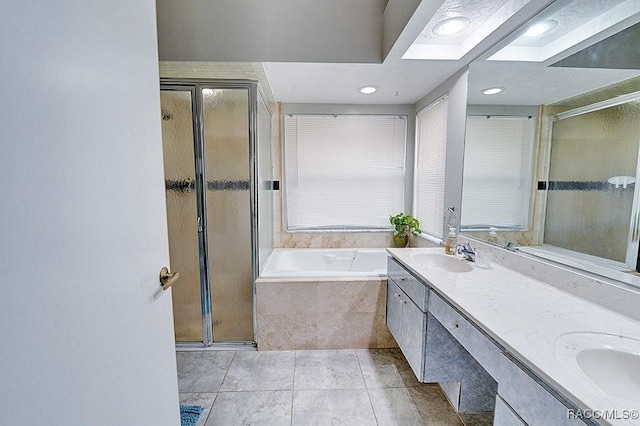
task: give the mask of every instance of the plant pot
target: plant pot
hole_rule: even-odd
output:
[[[394,233],[393,238],[392,237],[394,247],[399,248],[404,248],[408,245],[409,241],[409,235],[407,234],[400,234]]]

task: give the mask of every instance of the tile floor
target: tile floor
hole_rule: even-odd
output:
[[[200,405],[206,407],[197,426],[270,425],[448,425],[483,426],[492,424],[492,413],[456,415],[437,384],[419,384],[399,349],[363,349],[356,350],[258,351],[198,351],[177,353],[180,400],[182,404]]]

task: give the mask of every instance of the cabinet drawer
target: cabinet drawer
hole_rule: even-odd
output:
[[[387,270],[388,278],[394,281],[409,297],[423,312],[427,312],[427,302],[428,294],[427,287],[412,275],[401,265],[391,257],[389,257]]]
[[[502,399],[498,394],[496,400],[494,415],[493,426],[527,426],[521,420]]]
[[[486,336],[477,328],[450,305],[434,292],[430,290],[428,310],[449,332],[478,362],[494,379],[496,379],[499,367],[501,350]]]
[[[531,425],[555,425],[559,426],[570,425],[586,425],[580,419],[570,418],[568,408],[550,393],[546,389],[527,373],[505,356],[501,354],[498,382],[498,393],[504,400],[518,415],[522,420]]]

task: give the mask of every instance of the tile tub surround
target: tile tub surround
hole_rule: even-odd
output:
[[[257,278],[256,283],[257,340],[258,350],[332,349],[387,348],[398,347],[385,324],[386,306],[386,279],[374,278],[358,278],[322,280],[307,279]]]
[[[430,283],[435,291],[490,336],[512,356],[580,409],[617,410],[621,412],[639,407],[627,407],[619,400],[603,393],[585,376],[559,361],[556,355],[555,342],[560,336],[574,332],[593,332],[627,336],[634,339],[640,339],[640,323],[599,306],[564,292],[556,288],[494,263],[489,271],[476,268],[466,273],[449,273],[422,266],[411,259],[412,253],[440,253],[441,249],[387,249],[391,254],[410,270]],[[612,420],[612,424],[633,424],[626,420]]]
[[[486,426],[492,424],[492,415],[456,415],[437,385],[417,383],[399,349],[361,349],[350,350],[274,351],[227,351],[178,352],[178,365],[181,403],[202,405],[205,409],[198,422],[198,426],[215,425],[231,426],[244,424],[275,425],[318,425],[335,424],[365,426],[373,425]],[[214,383],[204,385],[211,392],[198,392],[203,387],[192,388],[202,371],[208,371]],[[272,364],[268,372],[263,371],[266,364]],[[245,376],[246,380],[238,380],[238,376]],[[216,377],[225,377],[221,383]]]

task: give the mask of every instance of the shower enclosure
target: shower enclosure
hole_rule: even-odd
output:
[[[258,135],[261,131],[270,140],[270,119],[256,83],[249,81],[211,80],[203,81],[162,79],[161,84],[162,122],[169,245],[171,269],[181,273],[181,279],[173,288],[173,306],[176,343],[219,344],[253,344],[255,340],[255,281],[259,268],[258,252],[265,252],[272,243],[267,237],[261,250],[258,239]],[[270,170],[270,152],[263,149],[265,166],[261,168]],[[271,213],[263,208],[262,217]]]
[[[637,124],[640,120],[640,92],[557,114],[553,122],[544,232],[544,243],[551,246],[583,254],[613,269],[624,270],[633,270],[638,268],[638,242],[640,231],[640,215],[638,177],[638,159],[640,143],[640,129]]]

